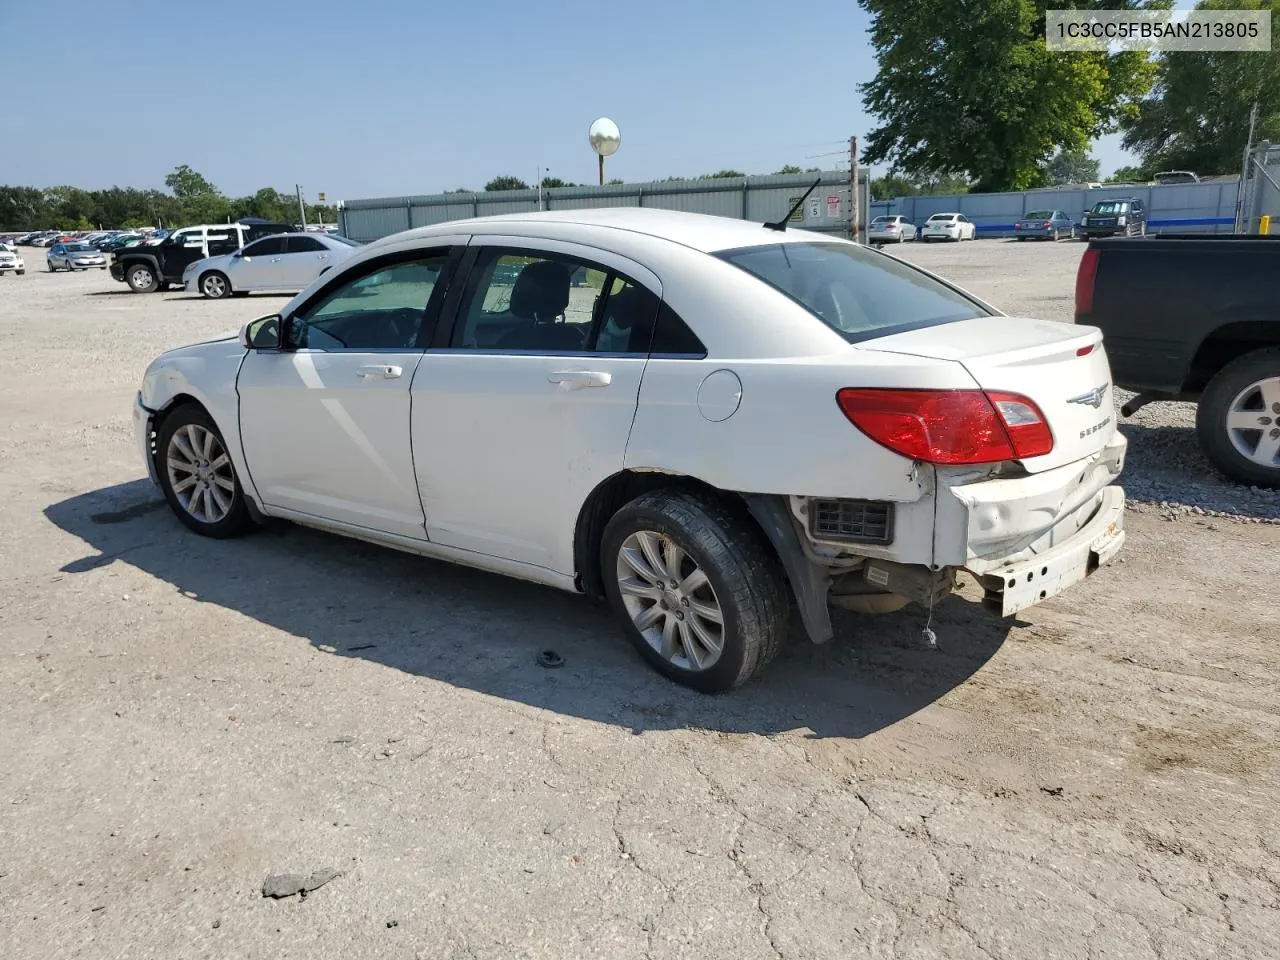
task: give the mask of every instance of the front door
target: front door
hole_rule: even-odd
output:
[[[410,386],[422,355],[421,338],[428,333],[445,285],[437,283],[447,262],[448,247],[371,261],[336,278],[285,320],[286,340],[280,351],[249,351],[238,377],[243,445],[253,482],[266,506],[420,540],[425,538],[424,519],[416,484],[410,444]]]
[[[472,239],[469,274],[452,322],[425,355],[413,383],[413,450],[430,541],[572,575],[574,530],[581,505],[598,483],[621,470],[662,288],[655,275],[638,264],[601,250],[553,241],[477,236]]]

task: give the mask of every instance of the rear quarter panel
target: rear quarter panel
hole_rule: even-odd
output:
[[[1191,363],[1202,343],[1224,324],[1264,317],[1277,318],[1276,305],[1280,298],[1280,241],[1226,238],[1094,240],[1099,256],[1092,312],[1077,314],[1077,322],[1095,325],[1103,331],[1114,380],[1121,388],[1178,393],[1186,386]]]

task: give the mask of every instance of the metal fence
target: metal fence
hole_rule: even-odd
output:
[[[989,237],[1014,236],[1014,222],[1035,210],[1062,210],[1075,222],[1098,201],[1116,198],[1136,198],[1144,201],[1148,210],[1148,231],[1231,233],[1234,227],[1239,178],[1196,183],[1157,185],[1109,185],[1092,188],[1044,189],[1001,193],[919,196],[872,202],[871,217],[884,214],[902,214],[918,226],[935,213],[959,211],[975,222],[980,235]]]
[[[340,210],[340,232],[355,241],[368,242],[403,230],[472,217],[536,211],[599,207],[645,207],[703,213],[763,222],[780,220],[817,179],[820,183],[791,222],[799,228],[849,237],[852,221],[850,176],[846,170],[809,173],[640,183],[415,196],[345,201]],[[869,206],[868,181],[865,172],[860,178],[862,220]]]

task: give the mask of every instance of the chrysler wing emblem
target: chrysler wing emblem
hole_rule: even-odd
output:
[[[1082,394],[1068,399],[1067,403],[1082,404],[1091,406],[1096,409],[1100,407],[1107,393],[1108,385],[1104,384]]]

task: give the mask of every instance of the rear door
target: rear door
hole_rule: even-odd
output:
[[[453,323],[441,329],[436,345],[425,354],[412,388],[414,460],[431,542],[573,575],[573,532],[582,503],[599,482],[621,471],[662,288],[656,276],[640,264],[599,249],[564,242],[516,237],[478,236],[472,239],[466,284],[451,294]]]
[[[286,246],[280,273],[281,279],[286,281],[282,289],[292,289],[301,290],[319,276],[322,270],[331,263],[329,249],[319,240],[310,236],[293,235],[286,237]]]

